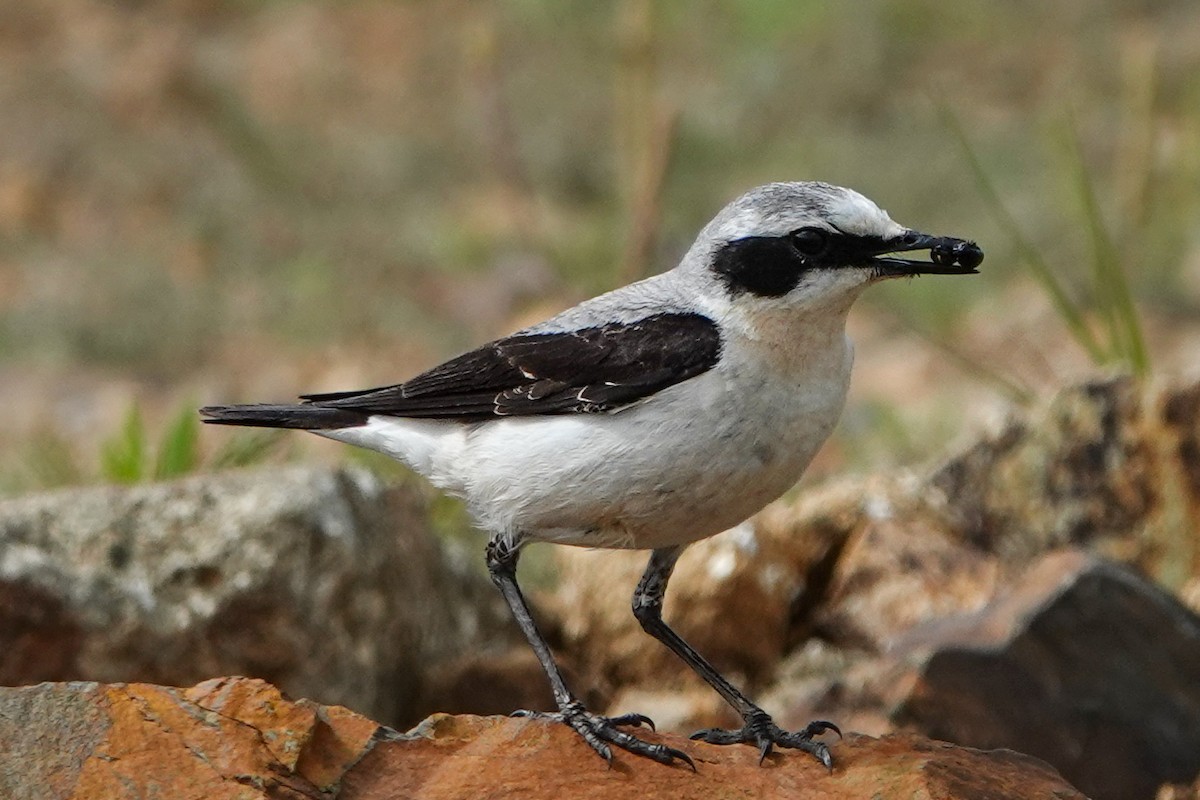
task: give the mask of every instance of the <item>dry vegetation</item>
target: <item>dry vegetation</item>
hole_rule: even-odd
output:
[[[0,488],[7,491],[100,477],[135,402],[147,420],[141,448],[150,452],[183,406],[204,401],[286,398],[296,393],[392,381],[476,341],[670,263],[715,209],[749,185],[773,179],[819,178],[858,187],[910,225],[979,239],[989,254],[979,279],[928,280],[876,289],[854,318],[861,360],[846,420],[816,473],[929,457],[957,431],[1008,403],[1035,398],[1093,365],[1045,288],[1022,267],[1022,247],[999,221],[953,130],[956,123],[1020,231],[1098,332],[1105,330],[1103,265],[1120,264],[1131,280],[1156,370],[1186,369],[1200,341],[1200,10],[1194,0],[1130,3],[1067,0],[1044,4],[875,0],[852,4],[796,2],[412,3],[74,2],[33,0],[0,6],[0,398],[5,408]],[[195,463],[211,463],[218,445],[201,442]],[[322,446],[292,436],[290,454]]]

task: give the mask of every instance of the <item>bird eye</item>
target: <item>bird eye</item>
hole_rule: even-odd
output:
[[[811,257],[819,256],[827,250],[829,238],[825,231],[813,228],[804,228],[793,232],[791,236],[792,243],[796,250],[803,255]]]

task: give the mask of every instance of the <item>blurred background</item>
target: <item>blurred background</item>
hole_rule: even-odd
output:
[[[672,266],[697,231],[727,200],[770,179],[819,179],[858,188],[912,228],[979,240],[988,255],[981,276],[897,282],[871,290],[852,315],[859,358],[846,416],[805,481],[847,471],[876,471],[935,458],[958,436],[1100,367],[1148,376],[1189,371],[1200,346],[1200,7],[1194,1],[1009,3],[866,0],[856,3],[770,2],[301,2],[35,0],[0,5],[0,327],[0,493],[67,484],[142,480],[260,460],[347,459],[351,451],[310,437],[200,432],[193,409],[204,403],[290,399],[296,394],[389,383],[596,293]]]

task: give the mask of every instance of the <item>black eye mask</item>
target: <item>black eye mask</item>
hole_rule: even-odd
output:
[[[864,268],[872,270],[875,277],[891,277],[928,274],[973,274],[983,259],[983,252],[974,242],[950,237],[937,237],[911,231],[889,240],[878,237],[857,235],[806,226],[783,236],[746,237],[725,243],[715,254],[712,268],[733,294],[748,293],[765,297],[783,296],[795,288],[808,269]],[[893,254],[928,250],[931,260],[917,260],[898,257]]]

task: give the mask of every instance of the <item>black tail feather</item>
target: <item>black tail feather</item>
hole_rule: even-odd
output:
[[[365,424],[369,418],[367,414],[347,409],[322,407],[314,405],[248,404],[244,405],[209,406],[199,409],[205,423],[215,424],[309,430],[318,430],[354,427]]]

